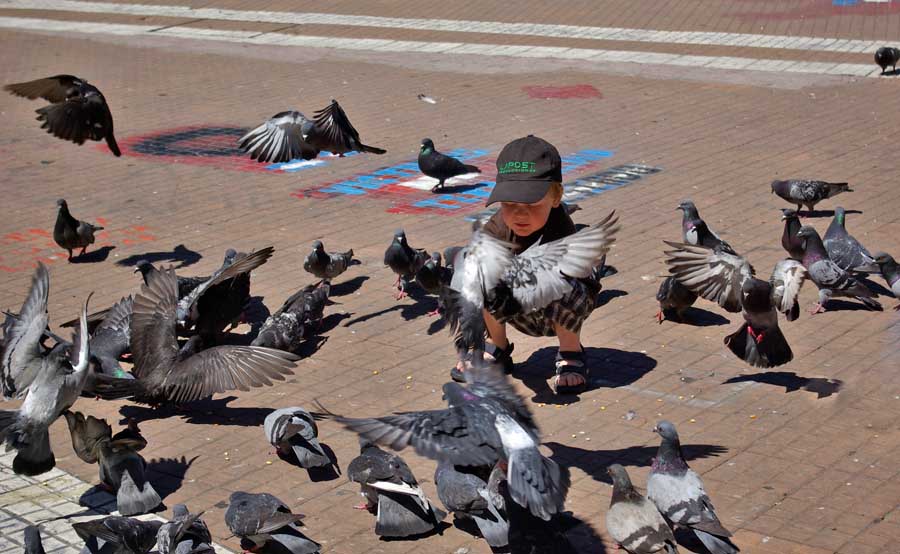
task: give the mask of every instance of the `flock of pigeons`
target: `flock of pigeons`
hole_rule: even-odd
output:
[[[2,391],[5,399],[24,399],[18,410],[0,410],[0,440],[17,452],[12,467],[17,474],[38,476],[56,465],[48,430],[53,421],[65,417],[76,456],[99,467],[100,484],[115,494],[119,515],[73,524],[88,552],[187,554],[211,551],[211,536],[200,516],[177,504],[168,523],[130,518],[156,510],[162,501],[145,474],[146,462],[139,452],[148,444],[134,420],[116,434],[105,420],[70,410],[79,396],[129,400],[154,406],[184,404],[226,391],[271,385],[293,372],[299,347],[319,329],[333,281],[358,262],[351,251],[329,252],[316,240],[303,265],[318,281],[292,294],[261,326],[250,345],[229,344],[228,331],[246,319],[251,274],[274,254],[273,246],[246,253],[228,250],[221,266],[209,276],[185,277],[143,261],[135,266],[142,279],[139,292],[90,315],[86,298],[78,318],[61,326],[76,328],[71,341],[50,332],[48,308],[50,274],[40,263],[19,313],[6,312],[2,340]],[[432,253],[411,247],[403,230],[396,231],[383,259],[397,276],[398,300],[413,281],[436,298],[460,352],[474,352],[463,384],[448,382],[443,388],[447,408],[369,418],[349,418],[324,409],[313,414],[297,406],[275,410],[264,420],[265,437],[283,459],[307,469],[341,472],[332,452],[318,441],[317,420],[334,420],[360,436],[360,454],[345,468],[349,480],[359,484],[365,501],[359,507],[375,514],[375,534],[384,537],[415,537],[439,531],[446,513],[427,498],[404,459],[379,447],[408,448],[437,462],[435,481],[440,502],[458,518],[471,520],[492,548],[523,552],[542,551],[528,537],[563,511],[569,486],[568,470],[540,453],[540,431],[532,412],[501,369],[484,359],[485,335],[483,308],[509,316],[541,309],[571,292],[568,278],[588,278],[600,267],[620,228],[613,212],[600,221],[558,241],[534,245],[515,257],[510,246],[476,228],[468,245]],[[895,295],[900,296],[900,272],[889,254],[871,254],[845,230],[845,211],[838,207],[823,240],[812,226],[800,226],[799,210],[851,189],[844,183],[790,180],[773,182],[771,191],[798,207],[783,211],[785,259],[776,264],[768,281],[756,278],[753,266],[711,230],[690,200],[683,203],[682,243],[670,242],[666,260],[672,275],[659,287],[660,319],[682,319],[698,295],[744,317],[744,324],[724,340],[729,349],[752,366],[771,367],[787,363],[794,355],[778,325],[778,311],[791,321],[799,316],[798,293],[807,278],[820,288],[816,314],[836,295],[856,298],[872,309],[882,309],[861,275],[880,272]],[[619,464],[608,468],[614,486],[606,524],[611,537],[630,553],[678,552],[671,526],[689,528],[712,554],[739,552],[716,514],[699,476],[687,466],[674,425],[662,420],[655,429],[662,439],[643,498]],[[310,120],[297,111],[281,112],[240,139],[240,146],[261,163],[357,151],[380,154],[385,150],[363,144],[338,103],[334,101]],[[101,92],[78,77],[62,75],[4,87],[18,96],[48,99],[52,104],[37,112],[50,133],[70,141],[105,140],[116,157],[121,154],[113,134],[112,117]],[[274,495],[234,492],[225,515],[226,526],[253,552],[317,553],[321,546],[302,533],[302,517]],[[93,244],[98,226],[73,218],[64,199],[59,201],[53,240],[70,255]],[[418,166],[442,187],[448,178],[479,170],[437,152],[431,139],[423,139]],[[42,552],[37,528],[25,530],[27,552]]]

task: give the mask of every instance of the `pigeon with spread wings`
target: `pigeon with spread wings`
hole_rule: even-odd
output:
[[[358,131],[354,128],[346,114],[336,100],[332,99],[329,105],[315,113],[314,124],[307,139],[313,146],[320,150],[325,150],[342,157],[347,152],[354,151],[377,154],[384,154],[387,150],[367,145],[362,143]]]

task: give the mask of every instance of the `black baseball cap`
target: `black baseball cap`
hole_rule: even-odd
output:
[[[552,183],[561,181],[561,160],[558,150],[547,141],[532,134],[508,143],[503,149],[497,159],[497,171],[496,184],[487,201],[487,205],[497,202],[535,203],[541,200],[547,193]]]

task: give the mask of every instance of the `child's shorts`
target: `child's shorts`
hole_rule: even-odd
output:
[[[574,333],[580,332],[581,326],[594,309],[597,297],[601,287],[599,281],[593,278],[581,279],[568,279],[572,286],[572,291],[561,299],[554,302],[542,309],[525,314],[518,314],[511,317],[498,319],[502,323],[507,323],[524,334],[531,336],[556,336],[555,328],[557,324]]]

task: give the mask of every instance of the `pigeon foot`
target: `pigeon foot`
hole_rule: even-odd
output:
[[[437,192],[441,190],[442,190],[444,183],[442,182],[440,182],[433,187],[432,186],[431,192]]]
[[[896,305],[893,309],[896,311],[900,311],[900,304]]]
[[[661,324],[662,324],[665,319],[665,317],[662,310],[659,310],[656,315],[655,317],[660,325]]]
[[[822,304],[817,303],[811,311],[810,310],[810,315],[814,315],[820,313],[824,313],[826,310]]]
[[[755,333],[752,327],[753,326],[748,325],[748,332],[750,336],[754,339],[757,344],[761,343],[764,337],[765,333],[763,332]]]
[[[353,509],[360,510],[368,510],[369,508],[368,503],[364,502],[361,503],[353,506]]]
[[[440,308],[436,308],[436,309],[431,311],[426,314],[429,317],[440,316],[441,312]],[[900,309],[900,308],[894,308],[896,309]]]

